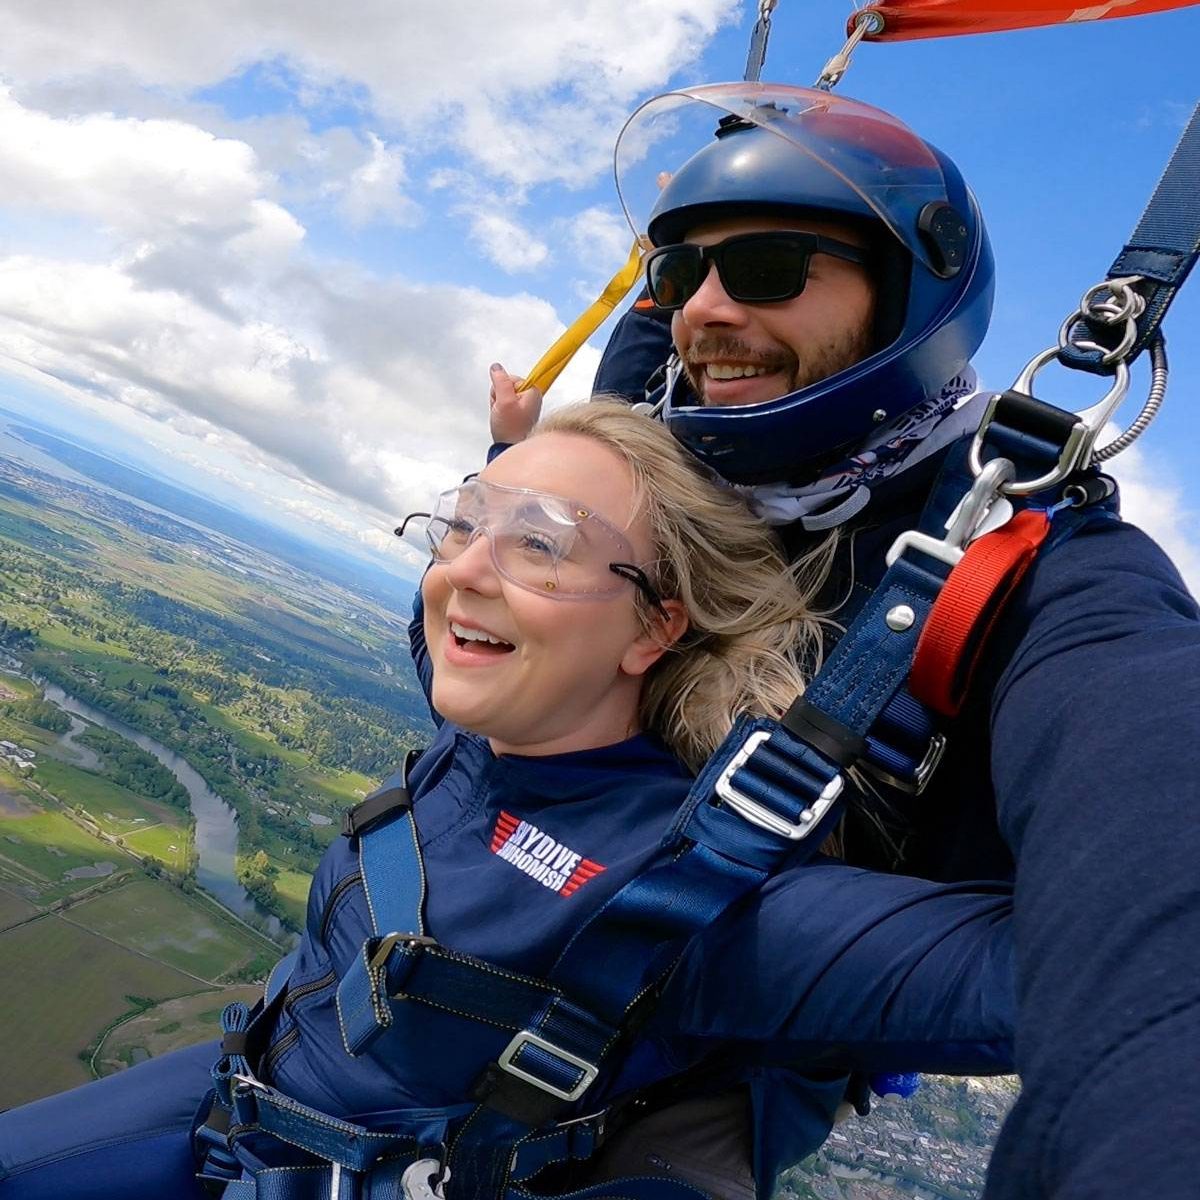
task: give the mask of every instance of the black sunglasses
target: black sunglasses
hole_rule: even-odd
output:
[[[733,301],[744,303],[768,303],[785,301],[800,295],[805,287],[810,259],[816,253],[826,254],[860,265],[870,261],[865,249],[809,232],[773,231],[736,235],[711,246],[682,243],[661,247],[648,254],[645,261],[647,291],[657,308],[671,310],[680,308],[697,293],[707,276],[710,263],[715,265],[724,290]]]

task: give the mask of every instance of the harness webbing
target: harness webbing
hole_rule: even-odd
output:
[[[1007,524],[975,541],[952,572],[932,609],[919,640],[909,680],[910,689],[918,699],[946,717],[958,715],[983,648],[1005,604],[1019,584],[1051,530],[1051,519],[1045,510],[1028,509],[1015,515]]]
[[[1200,255],[1200,105],[1197,105],[1135,230],[1109,269],[1108,280],[1137,277],[1136,290],[1147,302],[1137,321],[1137,336],[1123,360],[1131,361],[1153,340],[1177,291],[1182,286]],[[1115,366],[1106,353],[1120,329],[1098,323],[1089,323],[1089,335],[1094,348],[1082,346],[1067,338],[1058,355],[1063,364],[1098,374],[1110,374]]]

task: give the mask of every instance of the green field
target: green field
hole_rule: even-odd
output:
[[[236,1001],[251,1005],[262,995],[261,985],[240,985],[166,1001],[116,1026],[104,1040],[96,1056],[97,1073],[104,1076],[151,1057],[155,1057],[199,1042],[217,1038],[220,1033],[219,1016],[224,1005]]]
[[[215,980],[244,966],[266,948],[266,943],[233,923],[225,923],[205,902],[191,899],[177,889],[143,877],[134,876],[124,885],[76,904],[70,909],[70,919],[131,949],[207,980]]]
[[[0,1079],[0,1107],[16,1105],[87,1081],[92,1073],[81,1055],[111,1023],[142,1006],[137,998],[156,1001],[200,990],[205,986],[174,968],[149,960],[63,918],[50,914],[0,934],[0,959],[5,965],[5,987],[0,990],[0,1053],[6,1068]]]
[[[171,825],[143,826],[124,837],[125,846],[140,856],[153,858],[177,872],[183,872],[187,867],[190,855],[191,830]]]
[[[279,954],[278,949],[204,900],[191,897],[165,881],[149,878],[122,848],[92,835],[35,790],[33,784],[6,774],[0,787],[0,960],[5,966],[5,991],[0,997],[0,1053],[11,1068],[0,1082],[0,1108],[81,1083],[91,1076],[87,1053],[113,1024],[161,1000],[203,991],[217,997],[212,982],[240,972],[259,976]],[[112,830],[133,829],[121,838],[134,853],[185,862],[190,831],[177,825],[135,823],[137,813],[184,822],[187,814],[150,802],[87,772],[39,758],[38,774],[84,806]],[[200,1039],[206,1027],[198,1023],[177,1033],[184,1041]],[[111,878],[95,874],[95,863],[115,864]],[[68,874],[82,866],[87,874],[69,879]],[[62,903],[62,912],[45,912],[45,907]]]
[[[120,834],[136,831],[140,824],[170,824],[181,827],[188,823],[188,813],[140,795],[96,773],[50,758],[38,759],[34,778],[49,791],[74,806],[81,805],[106,832]]]
[[[35,914],[39,910],[33,905],[12,893],[0,887],[0,932],[22,921]]]
[[[40,697],[40,690],[33,682],[23,677],[4,671],[0,671],[0,698],[7,699],[11,698],[22,699],[36,699]]]
[[[0,739],[12,741],[20,745],[33,749],[40,754],[57,739],[58,735],[6,713],[0,713]]]
[[[265,850],[273,867],[271,905],[298,926],[305,910],[311,870],[338,828],[338,811],[357,803],[427,730],[395,614],[407,600],[406,589],[374,582],[363,596],[358,575],[310,574],[308,562],[284,561],[122,498],[110,488],[67,482],[10,463],[0,498],[0,644],[32,671],[131,724],[184,756],[239,813],[240,858]],[[32,775],[0,770],[0,959],[11,987],[0,1009],[0,1046],[11,1069],[0,1089],[0,1107],[79,1082],[92,1070],[109,1071],[212,1033],[218,1008],[236,993],[223,983],[260,978],[282,951],[190,887],[195,849],[190,812],[143,797],[168,793],[122,751],[110,750],[105,765],[112,778],[81,769],[58,736],[20,718],[53,715],[32,704],[17,716],[0,713],[0,736],[37,752]],[[0,671],[0,705],[38,700],[39,689],[27,679]],[[36,1026],[28,1044],[16,1045],[26,1021]],[[334,823],[313,825],[310,812]]]
[[[275,889],[289,914],[297,923],[299,927],[303,927],[307,906],[308,896],[313,876],[307,873],[284,868],[275,879]]]
[[[94,885],[98,879],[130,865],[130,860],[115,846],[106,845],[91,836],[58,811],[41,810],[27,815],[0,820],[0,870],[13,879],[21,879],[36,891],[28,897],[43,906]],[[70,873],[83,870],[84,874],[69,878]]]

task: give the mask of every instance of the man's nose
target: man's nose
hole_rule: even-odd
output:
[[[500,589],[498,572],[495,565],[490,534],[485,530],[478,530],[463,550],[447,564],[447,581],[456,589],[473,591],[487,595],[498,595]]]
[[[744,306],[730,298],[721,281],[715,263],[709,263],[707,274],[697,290],[682,307],[681,314],[685,322],[693,328],[716,325],[739,325],[745,323],[746,311]]]

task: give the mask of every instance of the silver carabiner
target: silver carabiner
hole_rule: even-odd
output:
[[[979,535],[989,514],[1015,475],[1015,465],[1007,458],[997,457],[979,469],[970,490],[965,494],[947,522],[945,537],[940,539],[918,530],[909,530],[900,534],[886,553],[885,560],[889,568],[909,547],[954,567],[961,560],[970,542]]]
[[[970,491],[965,495],[947,523],[946,542],[964,550],[974,538],[1007,484],[1015,478],[1015,467],[1011,461],[1002,457],[997,457],[986,464],[978,475]]]
[[[1058,343],[1060,350],[1072,345],[1077,349],[1099,353],[1105,367],[1125,360],[1138,336],[1137,322],[1145,310],[1145,298],[1135,290],[1137,284],[1144,282],[1142,276],[1126,276],[1103,281],[1090,287],[1082,296],[1077,310],[1064,321],[1059,330]],[[1120,340],[1116,346],[1108,348],[1092,340],[1071,337],[1074,327],[1081,322],[1097,323],[1111,328],[1123,322],[1125,327]]]
[[[1059,459],[1052,469],[1032,480],[1011,480],[1001,490],[1007,495],[1029,495],[1048,489],[1064,481],[1077,471],[1089,465],[1097,437],[1128,393],[1130,380],[1129,365],[1124,361],[1118,361],[1110,388],[1099,402],[1075,414],[1077,419],[1060,452]],[[1038,372],[1058,356],[1060,349],[1056,346],[1043,351],[1027,363],[1010,390],[1031,397],[1033,381]],[[985,468],[982,459],[983,442],[1000,397],[995,395],[990,402],[972,442],[969,454],[969,466],[977,478]]]

